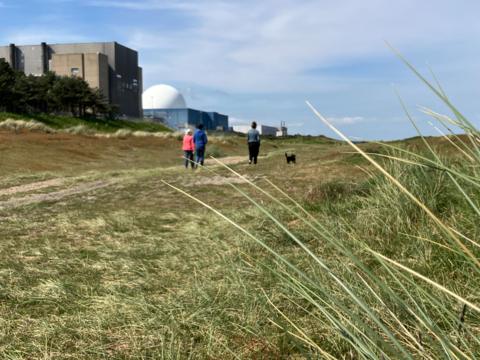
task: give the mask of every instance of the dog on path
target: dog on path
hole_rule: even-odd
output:
[[[287,164],[294,163],[292,164],[296,164],[296,155],[292,153],[293,154],[289,155],[286,153],[285,152],[285,156],[286,158]]]

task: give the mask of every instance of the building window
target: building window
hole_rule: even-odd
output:
[[[71,68],[71,75],[77,77],[75,76],[79,76],[80,74],[80,69],[78,68]]]

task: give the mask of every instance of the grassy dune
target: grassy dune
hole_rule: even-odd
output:
[[[79,118],[64,116],[55,116],[42,114],[34,115],[25,115],[0,112],[0,122],[10,119],[11,120],[21,120],[30,122],[34,121],[54,130],[81,129],[99,132],[115,132],[119,130],[141,131],[154,132],[171,132],[171,130],[161,124],[155,123],[138,122],[123,120],[97,119]]]
[[[313,358],[364,358],[352,336],[377,330],[381,324],[399,331],[393,336],[417,358],[433,358],[438,349],[438,341],[409,310],[417,305],[445,332],[458,327],[455,319],[439,310],[450,309],[457,317],[463,306],[436,289],[425,290],[416,279],[386,267],[367,251],[365,246],[410,266],[442,284],[448,284],[460,295],[478,304],[479,277],[460,254],[444,250],[441,234],[431,220],[364,160],[343,143],[319,139],[266,140],[262,145],[259,166],[246,165],[244,138],[212,136],[212,145],[230,167],[246,177],[242,180],[210,159],[206,169],[186,170],[180,166],[180,141],[174,137],[100,138],[67,134],[14,133],[0,131],[0,350],[0,358],[90,359],[95,358],[137,359],[148,358],[244,359]],[[440,218],[473,239],[478,238],[477,218],[443,172],[382,159],[382,163],[420,197]],[[470,357],[480,352],[478,341],[480,318],[469,308],[460,332],[447,334]],[[362,308],[331,278],[332,273],[344,280],[375,311],[382,323],[373,324]],[[405,301],[403,307],[382,283],[375,283],[338,246],[346,247],[365,263],[376,278],[387,281]],[[293,198],[309,211],[335,242],[330,243],[292,211],[300,211],[286,196]],[[448,141],[438,138],[429,140],[449,165],[461,167],[463,163]],[[217,209],[251,234],[252,238],[195,202],[165,184],[180,188]],[[396,350],[393,340],[378,338],[378,358],[383,350],[385,358],[409,358]],[[275,223],[276,218],[325,263],[327,272]],[[420,138],[395,145],[421,152],[427,151]],[[298,163],[295,167],[285,165],[284,151],[296,151]],[[377,154],[392,154],[375,144],[361,144],[362,149]],[[288,206],[283,207],[246,181],[267,190]],[[333,326],[330,316],[344,317],[343,325]],[[235,190],[230,184],[250,195],[260,207]],[[472,198],[478,195],[478,190],[473,186],[466,188]],[[285,194],[276,191],[269,181],[283,189]],[[404,282],[396,284],[391,272]],[[326,313],[314,305],[322,302]],[[280,256],[272,256],[269,247]]]

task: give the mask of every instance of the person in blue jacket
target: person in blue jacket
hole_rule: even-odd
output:
[[[203,124],[199,124],[198,126],[197,124],[197,129],[195,132],[193,139],[195,145],[196,157],[196,166],[198,166],[198,164],[204,165],[204,161],[206,146],[208,142],[208,139],[206,134],[204,130],[202,129],[204,128]]]

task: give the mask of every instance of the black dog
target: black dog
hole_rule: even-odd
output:
[[[293,154],[289,155],[286,153],[285,154],[286,159],[288,165],[289,164],[292,162],[294,164],[296,164],[296,155],[292,153]]]

